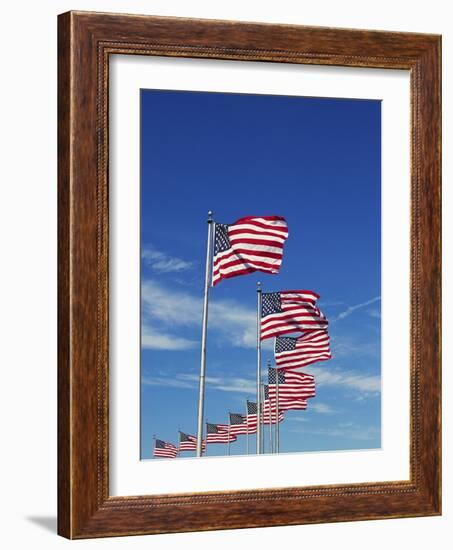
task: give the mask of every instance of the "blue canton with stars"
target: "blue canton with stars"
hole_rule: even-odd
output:
[[[207,429],[207,433],[216,434],[220,433],[217,424],[207,423],[206,423]]]
[[[221,252],[231,249],[231,245],[228,234],[228,224],[220,224],[216,223],[215,228],[215,249],[214,254],[216,255]]]
[[[249,415],[256,414],[257,414],[257,403],[255,402],[247,401],[247,411]]]
[[[278,374],[278,383],[280,384],[284,384],[285,382],[285,377],[284,372],[277,370],[279,369],[269,368],[268,376],[268,380],[269,384],[276,384],[277,382],[277,372]]]
[[[271,293],[262,293],[262,312],[261,316],[264,317],[270,314],[282,313],[280,292],[275,292]]]
[[[230,413],[230,423],[231,425],[235,425],[244,424],[245,422],[245,418],[242,414],[234,413]]]
[[[293,351],[296,347],[296,343],[297,339],[292,337],[278,337],[276,338],[275,347],[275,353],[280,353],[286,351]]]

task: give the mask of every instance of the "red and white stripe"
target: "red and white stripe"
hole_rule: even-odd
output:
[[[242,218],[228,226],[228,236],[231,247],[227,250],[217,253],[213,259],[213,270],[212,279],[214,287],[220,280],[257,271],[261,271],[274,274],[278,272],[283,258],[283,246],[288,236],[288,229],[286,221],[283,217],[275,216],[268,216],[258,217],[251,216]]]
[[[247,430],[247,423],[243,423],[245,424],[232,424],[230,427],[230,434],[235,435],[244,435],[249,434],[254,432],[252,432]]]
[[[179,450],[180,452],[187,451],[192,451],[196,450],[196,442],[194,443],[195,442],[183,441],[185,442],[180,442],[179,446]]]
[[[179,446],[179,451],[196,451],[196,437],[192,435],[186,434],[186,437],[190,439],[189,441],[181,441],[180,439]],[[202,442],[202,450],[205,450],[206,446],[206,444],[204,440]]]
[[[257,430],[257,415],[255,414],[248,414],[247,417],[247,429],[246,433],[251,434],[255,434]]]
[[[263,404],[263,411],[261,421],[265,424],[269,424],[270,417],[272,420],[272,424],[276,424],[276,409],[273,405],[271,413],[269,409],[269,405],[266,400]],[[248,415],[250,419],[250,423],[249,434],[254,434],[257,430],[257,414]],[[283,410],[279,410],[279,423],[284,420],[284,414]]]
[[[315,378],[312,374],[290,371],[282,373],[285,378],[285,383],[278,383],[279,406],[286,401],[300,400],[304,400],[315,397],[316,393],[315,388]],[[275,400],[277,393],[277,384],[268,384],[268,390],[270,399]]]
[[[275,351],[275,361],[279,369],[286,370],[290,370],[306,366],[316,362],[328,360],[332,358],[330,347],[330,338],[327,330],[312,330],[295,339],[295,346],[293,350],[279,352]]]
[[[310,291],[302,290],[280,291],[281,311],[267,314],[261,318],[261,340],[295,332],[303,332],[308,330],[321,329],[327,329],[328,322],[324,315],[315,304],[320,295]]]
[[[249,431],[248,432],[248,427],[246,417],[244,417],[244,422],[240,424],[230,424],[230,434],[235,435],[245,435],[248,433],[253,433]]]
[[[279,411],[294,410],[306,410],[308,405],[308,404],[306,400],[296,399],[288,399],[280,400],[279,398]]]
[[[153,457],[166,458],[175,458],[177,455],[178,451],[177,447],[173,444],[172,443],[164,442],[164,447],[156,447],[156,444],[153,451]]]
[[[229,432],[229,428],[227,424],[217,424],[218,433],[206,433],[206,437],[205,441],[207,444],[220,443],[224,443],[233,442],[237,439],[235,435]]]
[[[276,406],[274,402],[270,403],[269,400],[265,400],[263,404],[263,408],[262,419],[263,424],[270,424],[268,423],[277,424],[277,415]],[[283,409],[279,407],[278,422],[282,422],[284,419],[284,414]]]

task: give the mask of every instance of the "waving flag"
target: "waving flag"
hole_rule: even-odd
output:
[[[277,337],[275,340],[275,360],[278,367],[284,370],[290,370],[309,365],[318,361],[324,361],[332,358],[330,347],[330,339],[327,330],[313,330],[305,333],[301,336],[297,338],[291,337]]]
[[[276,424],[277,420],[277,415],[276,402],[269,393],[269,386],[265,384],[264,387],[263,417],[263,424],[270,424],[268,423]],[[284,420],[284,415],[283,408],[279,407],[278,421],[279,423]]]
[[[218,424],[206,423],[207,428],[206,433],[206,443],[210,444],[213,443],[226,443],[236,441],[237,438],[234,434],[228,433],[228,424]]]
[[[247,415],[246,420],[248,428],[248,434],[252,434],[256,433],[257,429],[257,404],[256,402],[252,402],[247,400]]]
[[[177,447],[173,444],[156,438],[153,452],[153,456],[156,457],[175,458],[178,452]]]
[[[240,435],[244,434],[251,433],[247,427],[247,416],[237,413],[229,413],[230,421],[230,435]]]
[[[294,332],[303,332],[308,330],[321,329],[327,329],[328,321],[316,305],[319,295],[311,291],[305,290],[289,290],[262,294],[261,329],[261,340]]]
[[[279,408],[285,401],[300,400],[305,400],[309,398],[315,397],[315,379],[313,375],[305,373],[281,371],[273,368],[269,368],[268,376],[269,386],[269,396],[273,401],[276,397],[277,386],[276,383],[278,378]]]
[[[292,399],[289,398],[282,400],[279,399],[279,414],[283,411],[294,410],[306,410],[308,406],[308,404],[306,400],[296,399]]]
[[[287,397],[280,399],[280,396],[278,405],[279,415],[283,414],[283,411],[292,410],[306,410],[308,406],[308,402],[304,399],[292,397]],[[276,397],[271,396],[269,400],[270,406],[272,410],[272,414],[273,420],[275,416],[276,404]],[[269,393],[266,394],[269,395]]]
[[[196,449],[196,437],[192,435],[190,435],[180,431],[179,434],[179,451],[195,451]],[[205,449],[206,445],[204,441],[203,440],[202,445],[203,450]]]
[[[262,422],[265,424],[269,424],[269,420],[272,419],[272,424],[276,424],[276,410],[275,403],[269,403],[268,396],[266,386],[264,386],[265,399],[262,404]],[[257,429],[257,406],[256,402],[247,401],[247,407],[248,411],[247,420],[249,424],[249,429],[248,433],[251,434],[256,433]],[[284,414],[281,409],[279,412],[279,422],[284,421]]]
[[[288,236],[288,230],[286,220],[278,216],[255,217],[251,216],[242,218],[230,225],[215,223],[214,253],[212,281],[215,286],[220,280],[246,274],[256,271],[261,271],[274,274],[278,273],[283,254],[283,246]]]

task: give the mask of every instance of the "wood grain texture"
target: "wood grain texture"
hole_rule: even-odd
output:
[[[59,362],[58,379],[59,405],[58,532],[65,537],[76,538],[296,524],[441,514],[440,475],[440,404],[441,393],[440,362],[440,211],[440,144],[440,37],[431,35],[155,17],[74,12],[59,15],[59,171]],[[409,70],[411,75],[411,358],[411,426],[410,481],[171,495],[124,497],[110,497],[108,486],[108,62],[110,54],[154,55],[365,67]]]

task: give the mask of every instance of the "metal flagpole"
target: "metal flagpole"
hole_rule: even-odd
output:
[[[280,370],[276,369],[276,420],[277,418],[276,425],[276,433],[275,452],[279,454],[280,444],[280,438],[279,417],[279,371]]]
[[[262,429],[261,436],[261,452],[264,454],[265,447],[264,442],[264,431],[265,421],[264,423],[265,418],[264,409],[264,385],[262,382],[261,387],[261,409],[262,407],[261,416]]]
[[[230,424],[231,426],[230,419],[230,413],[228,413],[228,457],[230,454]]]
[[[153,448],[151,456],[151,458],[154,458],[154,451],[156,443],[156,437],[154,433],[153,436]]]
[[[198,414],[197,431],[196,456],[201,458],[202,454],[203,419],[204,405],[205,370],[206,370],[206,344],[208,313],[208,303],[210,283],[210,278],[212,258],[212,246],[213,214],[210,210],[208,213],[208,231],[206,259],[204,295],[203,308],[202,327],[201,350],[199,389]]]
[[[248,423],[248,401],[246,401],[246,453],[248,456],[249,452],[249,442]]]
[[[262,298],[261,283],[257,281],[257,376],[256,380],[257,386],[257,421],[256,444],[256,454],[260,454],[261,452],[261,394],[261,325]]]
[[[268,396],[269,398],[270,417],[269,430],[269,453],[273,453],[273,447],[272,426],[272,419],[273,421],[272,408],[271,396],[270,391]],[[271,365],[271,361],[269,358],[267,363],[268,369],[268,376],[269,374],[269,370]]]

